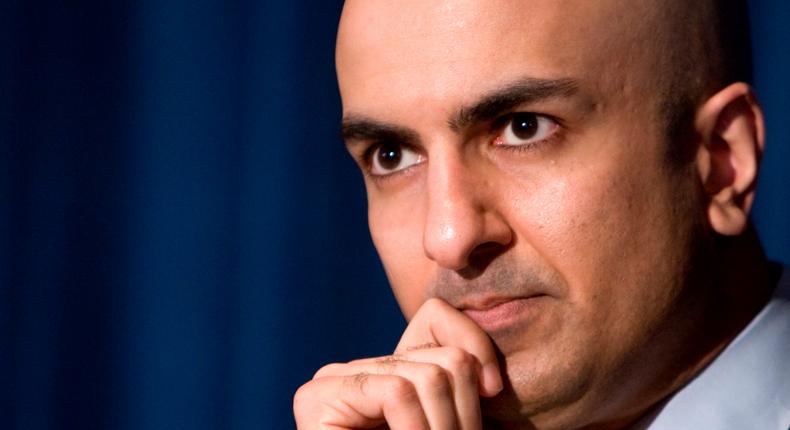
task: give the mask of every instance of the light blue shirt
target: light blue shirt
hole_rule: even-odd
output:
[[[790,272],[785,270],[772,299],[766,306],[721,354],[695,378],[672,396],[650,416],[637,425],[635,429],[663,430],[790,430]]]

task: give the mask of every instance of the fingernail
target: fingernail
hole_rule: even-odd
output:
[[[497,365],[490,362],[489,364],[485,365],[482,372],[483,386],[487,394],[492,396],[500,392],[503,388],[503,381]]]

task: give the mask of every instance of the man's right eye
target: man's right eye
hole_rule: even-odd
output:
[[[397,143],[380,143],[373,147],[370,154],[370,174],[373,176],[386,176],[401,171],[418,164],[424,161],[424,157],[415,151]]]

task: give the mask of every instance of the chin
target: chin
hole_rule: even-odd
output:
[[[584,375],[589,375],[579,363],[563,363],[555,359],[547,358],[554,354],[544,354],[543,358],[521,352],[505,359],[504,367],[507,375],[503,391],[495,397],[481,399],[483,414],[488,424],[485,429],[565,429],[582,427],[586,424],[579,419],[589,419],[589,415],[579,413],[580,403],[590,388],[589,379]]]

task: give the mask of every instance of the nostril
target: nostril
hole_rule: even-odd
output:
[[[486,268],[490,265],[492,261],[502,254],[507,250],[508,246],[495,242],[487,242],[477,246],[470,254],[467,259],[467,266],[457,271],[458,275],[467,280],[476,278],[485,272]]]

